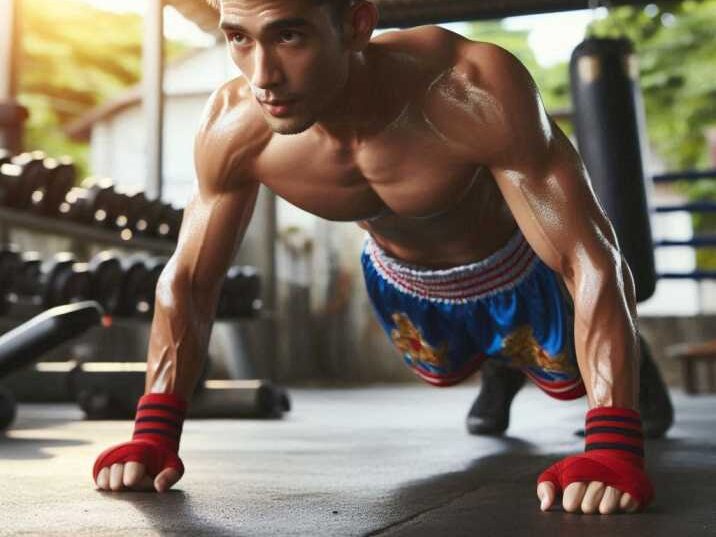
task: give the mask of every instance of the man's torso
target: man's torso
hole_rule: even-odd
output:
[[[514,233],[516,223],[488,169],[469,158],[463,148],[447,141],[431,120],[435,113],[443,114],[439,122],[449,121],[449,108],[455,105],[453,78],[449,61],[418,61],[433,29],[416,29],[411,37],[406,31],[385,34],[375,41],[373,52],[383,63],[376,84],[381,96],[377,102],[381,110],[378,119],[361,127],[350,142],[341,143],[313,128],[296,135],[271,135],[252,161],[251,174],[279,196],[306,211],[329,220],[355,222],[370,233],[379,245],[390,254],[407,262],[432,268],[443,268],[482,259],[500,248]],[[246,82],[241,78],[234,81],[234,91],[246,93]],[[474,133],[475,144],[490,133]],[[263,121],[257,111],[255,120]]]

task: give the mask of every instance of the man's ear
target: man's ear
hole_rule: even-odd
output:
[[[373,2],[365,0],[358,0],[351,5],[346,11],[343,29],[347,47],[355,51],[360,51],[364,49],[370,41],[373,31],[377,25],[379,16],[377,7]]]

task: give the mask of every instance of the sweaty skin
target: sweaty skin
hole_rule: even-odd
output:
[[[177,392],[189,401],[202,368],[222,279],[241,241],[251,217],[260,183],[299,208],[329,220],[351,222],[368,231],[379,245],[397,259],[431,268],[445,268],[483,259],[504,245],[518,226],[533,249],[546,264],[560,274],[574,302],[576,352],[590,407],[613,406],[637,409],[638,355],[634,286],[630,269],[619,251],[614,232],[595,198],[582,163],[568,139],[547,115],[531,76],[513,56],[495,45],[471,41],[438,27],[422,27],[370,37],[378,19],[375,6],[366,0],[356,1],[344,16],[342,29],[335,26],[328,7],[309,0],[222,0],[221,21],[231,56],[243,75],[223,85],[209,99],[194,147],[198,186],[185,211],[177,248],[159,281],[148,356],[146,392]],[[569,484],[561,500],[567,512],[608,513],[638,508],[633,498],[600,482]],[[99,488],[118,490],[147,479],[140,464],[128,463],[126,472],[113,467],[111,484],[105,468],[98,479]],[[556,497],[551,483],[542,483],[538,489],[542,509],[549,509]],[[164,490],[179,478],[167,473]],[[279,102],[273,108],[260,101]]]

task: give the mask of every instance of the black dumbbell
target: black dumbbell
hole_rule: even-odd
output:
[[[86,198],[91,208],[93,223],[99,225],[112,228],[118,215],[121,214],[122,196],[116,192],[113,181],[107,178],[101,178],[89,177],[81,182],[81,187],[87,190]]]
[[[134,230],[135,233],[144,236],[153,237],[157,235],[157,228],[161,222],[162,214],[164,210],[164,204],[158,200],[146,200],[146,202],[138,218],[137,218]]]
[[[122,264],[120,258],[116,253],[109,251],[103,251],[95,255],[88,264],[89,273],[91,274],[92,286],[91,297],[99,303],[107,314],[113,315],[117,314],[119,309],[122,295],[125,291],[123,287],[124,274]]]
[[[153,293],[150,283],[150,274],[146,264],[146,256],[140,255],[137,255],[122,259],[123,269],[123,279],[121,285],[122,292],[120,293],[119,300],[115,314],[121,316],[126,316],[145,315],[151,310]]]
[[[21,210],[26,210],[32,207],[32,196],[33,192],[40,190],[47,181],[52,172],[48,166],[51,162],[42,151],[32,151],[34,152],[25,153],[12,157],[10,163],[18,168],[11,169],[15,182],[12,186],[12,194],[5,203],[14,208]],[[7,165],[2,165],[5,170]]]
[[[261,308],[260,293],[260,277],[256,268],[251,266],[233,266],[228,271],[223,283],[217,307],[217,318],[245,317],[256,315]]]
[[[155,228],[155,235],[159,238],[174,240],[176,240],[178,237],[183,215],[183,211],[175,208],[170,204],[163,204],[162,210]]]
[[[59,214],[61,204],[64,200],[66,195],[74,185],[76,178],[76,169],[74,163],[70,157],[65,156],[58,159],[48,158],[44,159],[43,163],[46,173],[41,177],[42,183],[31,194],[30,211],[47,216],[55,216]]]
[[[20,300],[29,299],[33,304],[51,307],[90,299],[92,291],[92,279],[86,263],[77,263],[74,254],[70,252],[60,252],[51,259],[43,262],[39,253],[30,251],[21,254],[22,265],[19,271],[13,290]]]
[[[147,203],[147,199],[141,190],[136,192],[124,194],[124,202],[120,213],[115,220],[115,224],[118,229],[125,230],[129,233],[129,239],[133,236],[136,231],[137,222],[142,216],[145,207]]]
[[[67,252],[60,252],[42,264],[39,283],[42,290],[43,306],[50,307],[88,300],[92,299],[92,277],[87,263],[78,263],[73,253]]]
[[[17,245],[11,244],[0,246],[0,315],[5,315],[8,311],[10,307],[10,303],[8,295],[14,287],[17,274],[18,274],[22,265],[20,257],[20,251]]]

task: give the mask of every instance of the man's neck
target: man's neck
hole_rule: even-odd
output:
[[[331,139],[337,143],[349,145],[360,141],[363,132],[370,130],[370,126],[380,119],[380,112],[383,108],[381,100],[380,80],[372,54],[356,53],[350,59],[348,78],[343,89],[321,115],[318,120],[312,127],[316,132]]]

